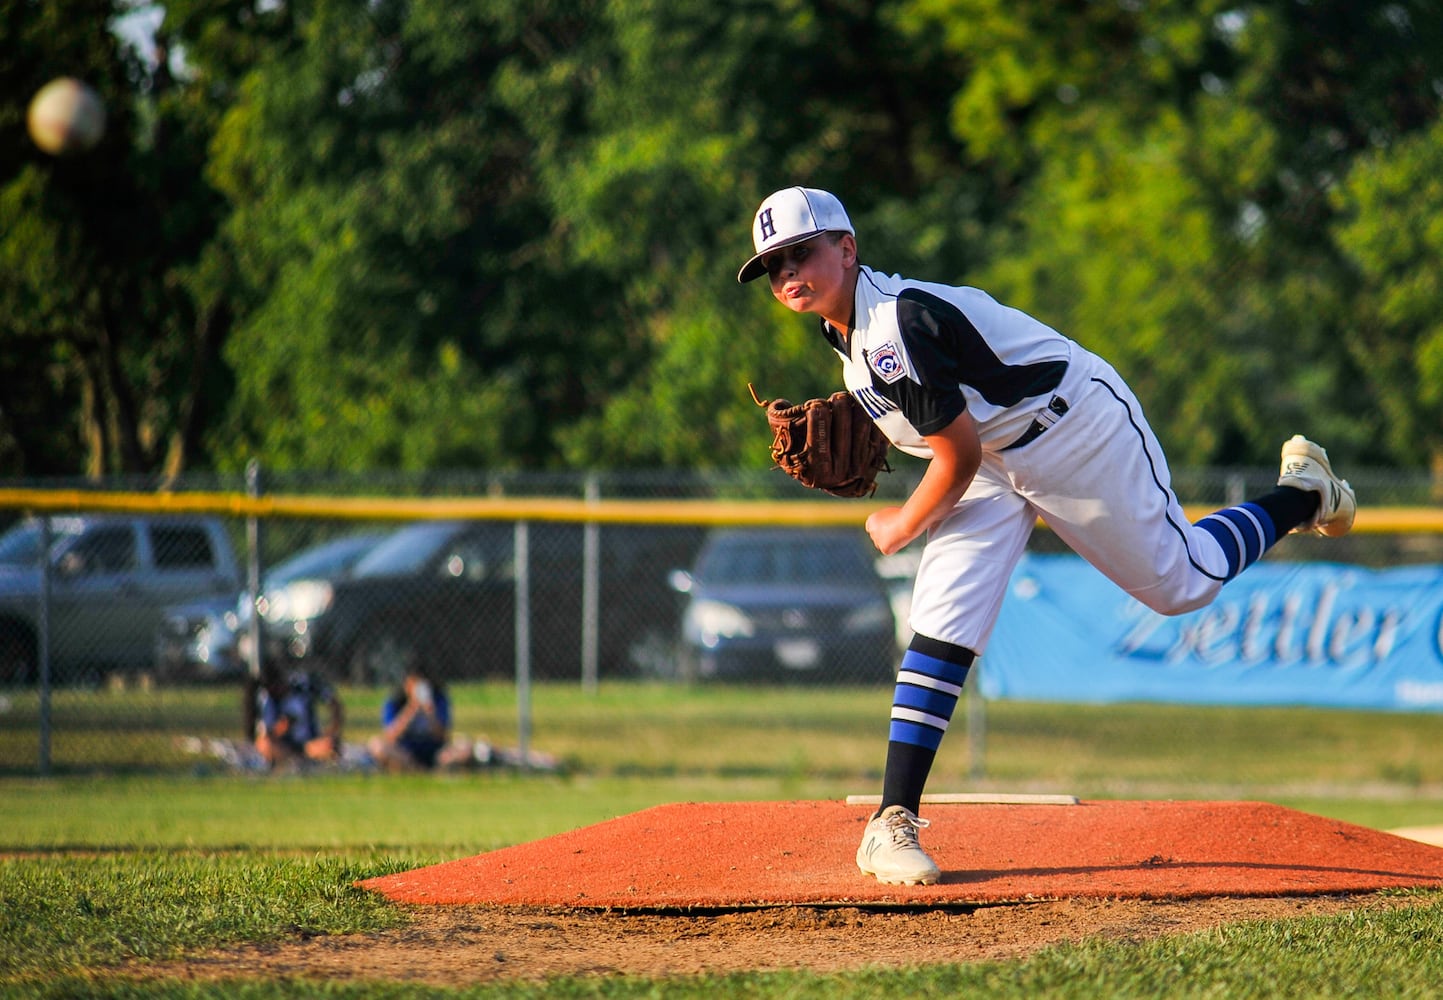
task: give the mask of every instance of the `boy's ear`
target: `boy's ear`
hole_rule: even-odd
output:
[[[839,245],[843,256],[844,266],[850,267],[857,261],[857,247],[854,236],[848,233],[843,233]]]

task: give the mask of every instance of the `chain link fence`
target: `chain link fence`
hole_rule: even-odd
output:
[[[815,501],[778,474],[454,474],[329,477],[274,474],[260,479],[197,477],[165,485],[165,497],[210,493],[314,498],[306,517],[176,513],[174,504],[117,512],[112,505],[87,506],[85,496],[132,491],[159,497],[154,482],[12,483],[10,487],[76,494],[68,509],[32,517],[22,507],[1,511],[9,529],[0,539],[0,774],[191,769],[202,759],[242,766],[256,720],[257,693],[264,680],[305,671],[334,688],[345,706],[346,760],[364,767],[366,742],[381,729],[381,705],[408,673],[419,673],[492,714],[513,712],[523,760],[530,740],[531,685],[567,685],[593,694],[602,685],[727,685],[734,688],[889,686],[902,643],[915,549],[880,560],[856,525],[770,526],[754,517],[688,522],[682,500]],[[366,497],[413,499],[500,497],[601,501],[645,500],[666,517],[587,523],[550,516],[475,520],[441,515],[361,517],[341,501]],[[1415,530],[1396,534],[1360,532],[1337,542],[1299,536],[1278,548],[1274,557],[1383,566],[1443,561],[1443,537]],[[1175,485],[1187,505],[1220,506],[1272,488],[1276,473],[1262,469],[1178,470]],[[1428,478],[1364,473],[1351,478],[1368,505],[1424,508],[1438,502]],[[881,485],[877,502],[905,498],[922,467],[903,464]],[[1058,540],[1040,529],[1030,543],[1035,551],[1058,551]],[[859,525],[867,502],[835,501]]]

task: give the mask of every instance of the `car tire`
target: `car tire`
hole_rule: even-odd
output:
[[[351,684],[362,686],[390,686],[400,684],[408,671],[421,665],[421,657],[415,641],[406,631],[396,626],[379,626],[367,630],[353,646],[347,661],[347,676]]]

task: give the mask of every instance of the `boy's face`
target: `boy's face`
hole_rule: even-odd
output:
[[[845,326],[850,320],[852,308],[852,283],[848,280],[856,260],[856,246],[852,235],[824,233],[807,241],[779,249],[764,257],[772,292],[779,302],[795,312],[817,314],[837,325]]]

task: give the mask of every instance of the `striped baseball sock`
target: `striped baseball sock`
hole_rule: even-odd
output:
[[[1226,579],[1230,580],[1254,563],[1282,537],[1314,516],[1317,510],[1318,498],[1316,494],[1291,487],[1278,487],[1268,494],[1251,501],[1214,512],[1201,519],[1196,525],[1209,533],[1222,549],[1228,565]]]
[[[880,811],[892,805],[901,805],[915,813],[919,811],[922,792],[942,739],[955,709],[975,654],[966,648],[915,634],[902,659],[895,689]]]

